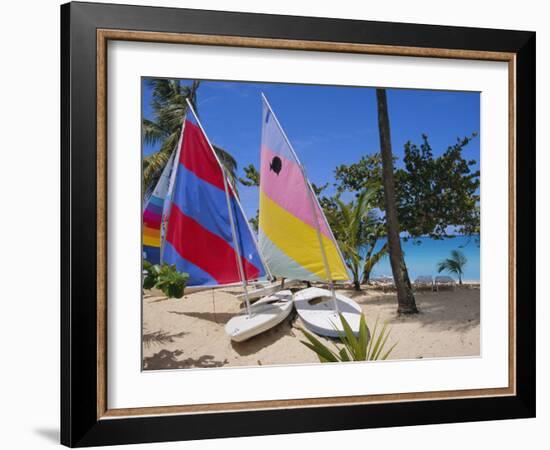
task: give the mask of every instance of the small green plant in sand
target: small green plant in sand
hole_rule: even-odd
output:
[[[179,298],[183,297],[186,284],[189,277],[188,273],[182,273],[178,272],[175,265],[161,264],[163,265],[154,265],[144,260],[143,265],[144,274],[143,281],[143,289],[149,289],[156,288],[162,291],[167,297],[174,298]]]
[[[397,344],[397,342],[386,351],[384,351],[391,330],[387,330],[387,323],[384,324],[381,330],[377,335],[378,322],[377,318],[372,334],[366,323],[364,315],[361,315],[359,331],[359,336],[355,336],[349,324],[341,313],[339,315],[342,325],[343,331],[340,331],[335,327],[339,335],[338,339],[343,345],[343,347],[337,347],[337,353],[321,342],[312,334],[303,329],[301,329],[308,341],[300,341],[311,350],[315,352],[322,363],[331,362],[366,361],[382,360],[386,360]]]

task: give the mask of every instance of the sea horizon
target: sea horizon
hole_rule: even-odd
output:
[[[409,276],[412,282],[419,276],[427,276],[448,275],[458,280],[456,275],[445,272],[439,274],[436,269],[439,261],[449,258],[452,250],[459,250],[466,256],[467,262],[464,270],[463,281],[480,282],[480,258],[479,235],[466,236],[461,234],[451,238],[435,239],[427,236],[418,238],[414,240],[402,238],[401,243]],[[371,273],[371,278],[375,277],[392,276],[389,255],[386,255],[375,265]],[[383,246],[386,241],[386,237],[380,238],[376,246],[377,250]]]

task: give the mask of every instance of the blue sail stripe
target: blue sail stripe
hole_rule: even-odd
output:
[[[235,249],[233,239],[228,211],[225,191],[219,189],[215,186],[201,179],[180,163],[178,167],[176,186],[173,201],[183,213],[193,219],[210,232],[222,238]],[[239,242],[241,255],[260,270],[260,276],[265,276],[265,271],[249,229],[246,219],[238,206],[235,198],[231,197],[232,210]]]

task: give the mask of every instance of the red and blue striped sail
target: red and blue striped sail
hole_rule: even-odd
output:
[[[160,264],[160,254],[163,217],[163,212],[164,202],[167,195],[169,184],[169,180],[173,165],[174,157],[174,152],[169,159],[154,190],[147,201],[143,213],[143,257],[152,264]]]
[[[245,278],[249,280],[257,279],[265,275],[265,269],[261,261],[257,246],[246,219],[228,182],[230,205],[237,235],[238,253],[234,241],[224,183],[224,174],[206,138],[192,113],[189,113],[186,119],[177,170],[163,251],[163,262],[176,265],[178,271],[189,273],[188,286],[209,286],[241,282],[237,256],[240,252]]]

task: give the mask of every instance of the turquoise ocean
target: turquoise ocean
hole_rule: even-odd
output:
[[[472,237],[466,236],[457,236],[457,237],[438,240],[427,237],[418,238],[419,243],[415,243],[411,240],[402,240],[401,242],[410,279],[413,281],[417,276],[430,275],[434,276],[438,275],[437,268],[438,262],[449,257],[452,250],[459,250],[465,255],[468,261],[465,267],[463,280],[472,281],[480,281],[480,259],[479,236]],[[371,277],[390,276],[392,272],[388,254],[373,268]],[[377,248],[381,248],[386,239],[380,239],[377,244]],[[450,275],[456,278],[453,274],[441,273],[446,275]]]

